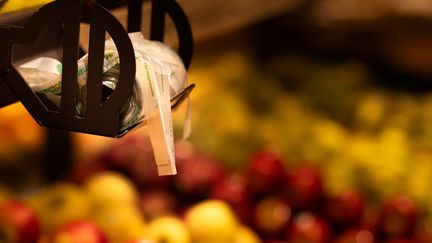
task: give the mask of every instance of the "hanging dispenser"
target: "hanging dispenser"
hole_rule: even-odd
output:
[[[131,95],[132,90],[135,80],[135,58],[133,46],[127,32],[120,23],[107,9],[96,3],[83,4],[76,0],[56,0],[41,7],[27,19],[16,21],[24,26],[17,26],[13,23],[1,23],[0,28],[0,72],[3,87],[0,93],[0,102],[2,106],[12,103],[17,100],[22,102],[25,107],[33,117],[40,125],[85,133],[114,137],[121,137],[134,127],[124,130],[120,130],[120,110]],[[34,93],[17,70],[18,66],[28,61],[43,56],[62,60],[61,94],[58,106],[54,106],[50,100],[44,95]],[[192,37],[190,26],[184,13],[176,2],[172,0],[155,0],[152,4],[151,31],[150,39],[162,41],[166,12],[172,18],[179,34],[179,54],[183,61],[185,66],[189,66],[192,53]],[[82,19],[90,24],[90,30],[88,56],[88,76],[86,88],[86,110],[84,114],[77,114],[77,79],[79,52],[79,32]],[[117,85],[108,98],[103,97],[102,90],[104,47],[106,32],[110,35],[114,42],[119,56],[119,76]],[[194,86],[190,85],[172,99],[172,107],[176,107],[190,92]],[[134,14],[129,7],[130,13],[128,23],[137,26],[141,26],[141,13]],[[143,2],[131,0],[129,6],[139,3]]]

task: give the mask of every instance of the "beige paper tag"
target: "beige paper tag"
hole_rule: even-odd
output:
[[[139,70],[137,73],[137,77],[140,75],[144,75],[146,86],[148,91],[152,100],[156,102],[156,109],[153,109],[154,105],[152,104],[145,104],[144,108],[149,112],[151,109],[150,115],[147,120],[148,131],[158,169],[158,175],[173,175],[177,174],[175,163],[174,140],[171,112],[169,88],[169,83],[161,77],[158,80],[152,67],[146,60],[139,58],[140,61],[137,61],[137,66]]]

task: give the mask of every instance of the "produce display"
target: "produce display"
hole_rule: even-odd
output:
[[[4,188],[0,197],[0,235],[5,242],[116,242],[136,243],[141,242],[185,242],[230,242],[234,243],[287,242],[430,242],[432,235],[430,222],[425,218],[421,208],[410,196],[398,194],[376,203],[371,202],[361,191],[353,189],[331,194],[325,191],[325,179],[316,166],[301,164],[295,166],[287,164],[278,153],[266,147],[253,153],[241,169],[235,170],[227,168],[217,159],[199,150],[189,142],[179,141],[175,144],[179,174],[175,176],[159,177],[149,142],[141,136],[128,136],[113,144],[90,163],[79,163],[66,180],[57,182],[28,195],[18,198]]]
[[[330,62],[319,61],[299,55],[289,55],[262,60],[240,49],[211,53],[195,60],[188,79],[198,84],[191,96],[192,132],[190,139],[176,141],[175,150],[178,175],[158,177],[150,142],[142,132],[128,134],[124,138],[111,141],[89,156],[79,156],[72,170],[61,181],[22,193],[15,192],[6,187],[0,187],[0,242],[83,243],[160,243],[164,242],[193,243],[274,243],[288,242],[299,243],[432,243],[431,193],[432,177],[432,96],[428,91],[416,92],[384,86],[365,64],[356,61]],[[184,112],[174,113],[174,132],[178,139],[183,129]]]
[[[0,208],[0,239],[4,242],[16,242],[23,243],[27,242],[62,243],[68,242],[81,243],[123,242],[127,243],[140,242],[174,242],[178,243],[199,242],[261,242],[257,234],[253,232],[251,228],[242,222],[229,203],[216,198],[210,198],[197,201],[193,200],[181,201],[179,195],[167,189],[173,189],[173,180],[152,184],[150,180],[140,181],[147,186],[139,186],[127,176],[112,167],[110,170],[96,171],[88,169],[89,175],[84,181],[76,180],[72,175],[70,180],[55,183],[27,196],[18,198],[6,190],[2,190]],[[204,159],[202,163],[211,163]],[[106,166],[113,166],[109,162]],[[155,173],[154,178],[159,178]],[[156,170],[155,165],[152,169]]]

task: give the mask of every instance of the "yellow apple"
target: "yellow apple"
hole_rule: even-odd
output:
[[[235,236],[238,230],[239,223],[234,213],[227,203],[221,200],[211,199],[200,202],[193,206],[186,212],[185,221],[190,231],[192,240],[195,243],[211,243],[230,242],[234,242]]]
[[[234,243],[262,243],[262,242],[258,235],[252,230],[246,226],[242,225],[237,232],[235,236]]]
[[[144,237],[146,228],[145,222],[138,208],[131,206],[124,205],[124,206],[113,207],[107,208],[100,208],[92,212],[92,218],[95,223],[106,233],[110,243],[122,243],[134,239],[140,239]]]
[[[29,205],[34,208],[41,222],[42,227],[45,232],[49,232],[60,225],[73,220],[78,220],[87,218],[89,216],[90,206],[88,199],[82,189],[73,183],[65,182],[58,182],[32,195],[28,199]]]
[[[136,205],[138,200],[137,191],[133,183],[125,176],[119,173],[111,171],[104,171],[96,174],[91,177],[85,182],[84,187],[85,190],[92,203],[95,208],[116,207],[123,207],[129,205]]]
[[[189,232],[184,222],[177,218],[173,216],[163,216],[158,218],[157,218],[150,222],[147,229],[147,236],[146,238],[150,240],[155,242],[174,243],[190,243],[191,241]]]
[[[55,231],[48,240],[48,243],[107,243],[107,238],[104,232],[95,224],[91,221],[87,220],[81,220],[77,221],[72,221],[60,226]]]

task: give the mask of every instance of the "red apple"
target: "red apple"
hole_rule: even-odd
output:
[[[173,176],[159,176],[157,167],[154,159],[150,160],[143,161],[139,160],[136,160],[131,163],[130,169],[128,173],[131,178],[139,188],[143,188],[145,190],[149,188],[153,188],[162,187],[167,188],[171,186],[173,180]]]
[[[210,193],[210,197],[219,199],[223,200],[231,205],[236,212],[240,219],[247,223],[250,220],[251,202],[246,179],[242,174],[233,173],[224,177],[220,180],[215,183],[212,188]]]
[[[335,242],[338,243],[372,243],[376,242],[376,240],[372,232],[368,230],[359,228],[353,228],[355,229],[350,229],[344,232],[338,237],[337,238]]]
[[[84,182],[86,180],[93,175],[102,171],[106,170],[108,166],[98,157],[95,158],[82,160],[75,163],[71,171],[70,172],[68,177],[70,180],[80,184]]]
[[[36,242],[40,234],[40,227],[38,219],[36,213],[28,206],[22,202],[16,200],[12,200],[5,203],[0,206],[0,242],[21,243],[32,243]]]
[[[390,239],[384,242],[389,243],[420,243],[422,242],[417,239],[413,238],[393,238],[395,239]]]
[[[276,154],[272,151],[264,149],[253,154],[249,160],[245,170],[245,177],[249,179],[249,184],[250,190],[253,194],[257,195],[261,195],[268,194],[273,192],[277,192],[282,187],[284,180],[285,174],[285,170],[284,165],[281,158]]]
[[[410,198],[406,196],[399,195],[391,198],[385,201],[382,206],[380,211],[378,225],[380,232],[384,235],[390,237],[408,237],[412,236],[417,225],[418,221],[419,213],[416,205],[414,201]]]
[[[329,224],[325,220],[318,216],[307,212],[303,212],[295,216],[289,228],[287,237],[290,243],[325,243],[330,241],[331,233]]]
[[[108,241],[107,237],[103,231],[94,223],[92,221],[84,220],[74,221],[64,224],[54,231],[53,235],[49,238],[49,243],[107,243]]]
[[[176,210],[178,202],[175,196],[170,192],[166,190],[160,189],[155,189],[151,190],[146,190],[141,194],[140,201],[140,207],[145,217],[149,219],[153,219],[164,215],[171,214]]]
[[[137,160],[145,162],[152,160],[151,155],[151,146],[149,141],[143,137],[131,134],[124,137],[113,142],[104,152],[101,157],[110,167],[123,171],[129,171],[130,167],[133,162]]]
[[[126,136],[112,144],[110,148],[106,150],[101,159],[112,169],[122,172],[127,175],[140,187],[146,187],[144,188],[159,186],[167,186],[173,178],[169,176],[158,176],[157,168],[154,157],[150,141],[144,137],[131,134]]]
[[[325,204],[325,210],[326,216],[336,224],[341,225],[348,226],[354,224],[359,223],[362,218],[364,207],[364,201],[361,195],[355,191],[346,191],[330,197]]]
[[[428,220],[423,220],[419,225],[416,232],[416,238],[418,238],[420,242],[425,242],[423,243],[432,242],[432,221]]]
[[[292,215],[291,207],[290,206],[285,199],[278,196],[270,196],[258,201],[253,212],[254,216],[254,224],[256,229],[263,235],[267,237],[279,238],[283,234],[285,230],[288,226]]]
[[[176,161],[179,161],[181,164],[181,161],[186,160],[192,157],[196,152],[195,147],[189,142],[185,140],[177,140],[175,143],[175,151]]]
[[[323,195],[323,184],[321,176],[319,172],[316,168],[309,166],[302,166],[295,169],[289,173],[287,178],[288,182],[287,192],[291,203],[292,203],[295,208],[304,209],[310,209],[314,206],[319,204],[322,199]]]
[[[363,229],[364,229],[371,231],[375,236],[379,233],[378,229],[379,217],[379,205],[378,205],[371,203],[367,203],[369,204],[364,204],[364,208],[361,222],[358,226]]]
[[[213,185],[224,176],[225,172],[220,162],[208,156],[199,153],[195,153],[189,157],[177,162],[178,174],[174,178],[175,187],[185,196],[184,199],[189,199],[194,201],[206,198],[208,195]]]

